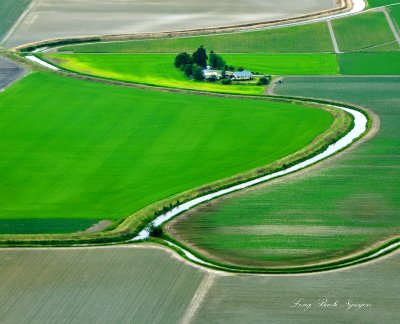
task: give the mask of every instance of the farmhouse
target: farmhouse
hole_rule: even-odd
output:
[[[239,72],[234,72],[232,75],[232,79],[235,80],[249,80],[253,78],[253,74],[249,71],[237,71]]]

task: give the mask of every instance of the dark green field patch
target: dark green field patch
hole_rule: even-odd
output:
[[[367,0],[368,3],[368,7],[372,8],[373,7],[379,7],[384,6],[391,5],[395,4],[400,3],[399,0]]]
[[[81,231],[84,231],[96,223],[98,221],[94,219],[86,219],[82,218],[76,219],[71,218],[61,219],[54,218],[52,219],[30,219],[22,218],[8,219],[0,218],[0,234],[48,234],[69,233]]]
[[[355,52],[353,53],[348,53],[340,54],[339,57],[340,73],[346,75],[400,75],[400,64],[397,63],[400,62],[400,52],[381,52],[367,53]]]
[[[398,33],[400,33],[400,5],[395,5],[397,6],[392,6],[388,8],[388,10],[393,21],[396,27]]]

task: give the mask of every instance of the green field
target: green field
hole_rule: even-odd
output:
[[[388,10],[393,21],[397,29],[397,32],[400,33],[400,5],[396,5],[396,6],[389,7]]]
[[[308,264],[321,260],[347,255],[355,251],[368,247],[373,243],[399,233],[400,225],[400,201],[398,197],[398,189],[400,185],[400,144],[398,140],[400,136],[400,111],[397,106],[400,99],[400,78],[367,78],[317,77],[313,78],[287,78],[282,86],[277,87],[280,94],[307,96],[334,99],[363,105],[377,113],[382,121],[379,133],[367,143],[336,160],[329,161],[304,175],[296,177],[286,177],[281,181],[227,198],[208,206],[200,207],[171,223],[171,231],[176,237],[193,248],[203,251],[206,256],[233,264],[264,266],[274,266]]]
[[[377,7],[391,5],[395,4],[400,3],[400,1],[398,0],[367,0],[369,7]]]
[[[400,75],[400,64],[396,64],[400,59],[400,51],[396,52],[385,52],[363,53],[357,52],[340,54],[339,57],[340,73],[346,75]]]
[[[282,103],[275,103],[258,100],[232,99],[148,91],[107,85],[42,73],[33,73],[0,94],[0,150],[2,154],[0,161],[0,219],[70,219],[82,223],[82,219],[93,220],[109,219],[116,220],[126,217],[151,203],[178,193],[267,164],[302,148],[331,125],[333,118],[327,111]],[[15,232],[21,233],[21,228],[16,228]],[[25,232],[30,233],[31,229],[26,227]]]
[[[199,82],[193,81],[186,77],[183,71],[174,67],[175,54],[101,54],[97,55],[91,54],[54,54],[44,56],[54,62],[63,68],[73,71],[79,72],[104,78],[167,87],[217,92],[248,94],[261,94],[265,91],[264,87],[255,85],[225,85],[206,82]]]
[[[175,54],[57,54],[52,54],[44,57],[69,70],[111,79],[168,87],[231,93],[260,94],[264,93],[264,87],[253,85],[224,85],[207,82],[199,82],[193,81],[186,77],[180,69],[176,69],[173,65]],[[339,70],[336,55],[332,54],[292,54],[288,55],[276,54],[225,54],[223,56],[227,63],[238,67],[242,66],[251,71],[266,74],[283,75],[287,74],[308,75],[324,75],[337,74]]]
[[[101,248],[97,249],[7,250],[0,251],[1,260],[0,277],[2,283],[0,291],[0,317],[2,323],[134,323],[178,323],[183,316],[205,274],[177,260],[164,251],[149,247],[147,248]]]
[[[265,74],[280,75],[328,75],[337,74],[339,71],[336,55],[332,54],[251,54],[224,54],[223,58],[228,62],[236,67],[245,67],[245,69],[256,72],[260,72]]]
[[[379,51],[383,50],[387,51],[392,50],[399,50],[399,47],[385,17],[384,13],[380,12],[374,12],[372,13],[366,13],[340,19],[332,20],[332,23],[338,44],[340,50],[345,52],[349,51],[358,50]],[[393,42],[383,48],[376,45],[386,44],[390,42]]]
[[[221,53],[298,53],[321,52],[333,52],[333,47],[328,28],[326,23],[317,23],[285,28],[281,28],[258,31],[217,35],[149,40],[145,40],[97,43],[82,45],[76,45],[66,46],[59,49],[61,51],[67,51],[97,53],[176,53],[184,51],[193,52],[199,45],[203,45],[207,48],[212,49]]]
[[[3,39],[6,35],[9,30],[14,24],[18,19],[32,0],[1,0],[0,7],[0,18],[1,16],[0,25],[0,45]]]

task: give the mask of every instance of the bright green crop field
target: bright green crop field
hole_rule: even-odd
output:
[[[375,51],[379,51],[383,50],[387,51],[400,49],[390,28],[385,16],[383,12],[375,12],[371,13],[366,13],[340,19],[332,20],[332,23],[339,48],[342,51],[362,50]],[[377,45],[388,44],[382,48]]]
[[[247,94],[261,94],[265,91],[264,87],[255,85],[225,85],[206,82],[199,82],[193,81],[186,77],[183,71],[174,67],[175,54],[70,54],[53,54],[44,56],[63,68],[73,71],[110,79],[145,84],[167,87],[197,90],[216,92]]]
[[[303,175],[292,177],[233,196],[194,210],[171,223],[169,231],[177,238],[211,258],[233,264],[259,266],[284,266],[306,264],[343,256],[370,246],[374,243],[400,233],[400,201],[398,195],[400,184],[400,130],[398,126],[400,122],[400,111],[398,103],[400,99],[400,78],[324,77],[302,78],[286,78],[283,85],[276,88],[280,94],[305,96],[334,99],[363,105],[378,114],[381,121],[380,131],[376,136],[358,148]]]
[[[396,52],[383,52],[365,53],[357,52],[340,54],[339,57],[340,73],[346,75],[400,75],[400,64],[396,64],[400,59],[400,51]]]
[[[6,35],[8,31],[14,24],[18,19],[32,0],[1,0],[0,7],[0,44]]]
[[[206,82],[199,82],[193,81],[186,77],[182,71],[173,66],[175,54],[170,54],[53,54],[44,56],[65,69],[88,74],[118,80],[169,87],[232,93],[255,94],[263,93],[264,87],[253,85],[224,85]],[[287,55],[277,54],[225,54],[223,56],[227,63],[237,67],[241,66],[254,72],[283,75],[287,74],[324,75],[338,74],[339,70],[336,55],[332,54],[291,54]]]
[[[192,52],[199,46],[203,45],[207,48],[222,53],[299,53],[322,52],[333,52],[333,47],[328,28],[326,23],[317,23],[291,27],[249,32],[215,35],[178,38],[147,40],[97,43],[82,45],[76,45],[66,46],[59,49],[61,51],[70,51],[82,53],[87,52],[94,53],[178,53],[183,51]]]
[[[82,223],[82,219],[97,221],[104,219],[117,220],[128,216],[145,206],[166,197],[267,164],[298,150],[308,144],[317,136],[329,128],[333,120],[332,115],[326,111],[300,106],[256,100],[232,99],[148,91],[77,80],[46,73],[33,73],[0,94],[0,174],[0,219],[70,219]],[[17,222],[16,229],[9,228],[10,233],[32,232],[27,225],[24,232],[20,227],[21,222]],[[62,231],[61,227],[54,227],[54,232]]]

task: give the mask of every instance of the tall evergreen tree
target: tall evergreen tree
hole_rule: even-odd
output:
[[[194,63],[203,68],[206,68],[208,56],[207,55],[206,50],[202,44],[192,55],[193,63]]]

